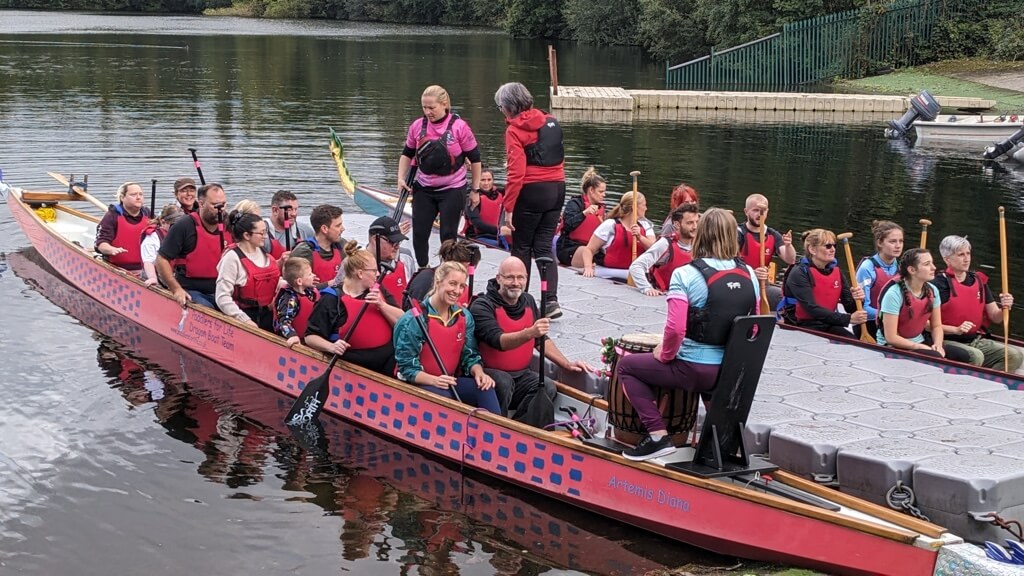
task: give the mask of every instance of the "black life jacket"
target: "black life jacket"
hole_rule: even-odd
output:
[[[464,162],[464,155],[452,156],[446,143],[453,139],[452,126],[459,116],[453,113],[449,113],[449,120],[445,130],[439,138],[429,140],[426,136],[429,119],[424,115],[415,154],[418,169],[425,174],[441,176],[450,175],[460,168]]]
[[[552,115],[545,116],[545,122],[537,132],[538,138],[535,143],[524,146],[527,165],[547,167],[556,166],[564,162],[564,154],[563,133],[559,123]]]
[[[756,314],[758,304],[755,299],[754,285],[746,265],[740,258],[735,258],[736,268],[725,270],[719,270],[709,266],[702,258],[689,263],[702,273],[708,288],[708,296],[705,305],[699,308],[691,305],[688,309],[686,336],[691,340],[712,345],[725,345],[735,317]]]

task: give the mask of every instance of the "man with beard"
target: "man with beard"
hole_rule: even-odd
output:
[[[699,211],[696,203],[684,203],[671,212],[670,217],[672,232],[663,235],[630,265],[629,272],[637,289],[644,294],[650,296],[662,295],[668,290],[671,276],[675,269],[690,262],[692,258],[690,253],[699,218]]]
[[[760,232],[762,221],[768,215],[768,199],[760,194],[753,194],[747,197],[744,210],[746,221],[738,227],[739,257],[754,270],[758,281],[768,280],[768,267],[773,256],[777,256],[788,265],[795,264],[797,256],[792,243],[792,231],[782,234],[770,227],[766,228],[763,247],[760,242]],[[774,305],[781,297],[781,289],[774,286],[768,286],[768,299]],[[763,266],[761,259],[762,250],[764,255]]]
[[[215,309],[215,286],[218,275],[217,266],[225,246],[224,221],[225,217],[224,210],[227,203],[226,194],[221,184],[212,183],[199,187],[198,192],[198,211],[190,213],[188,217],[178,219],[168,232],[160,247],[155,264],[159,277],[180,305],[184,306],[188,301]],[[171,262],[177,263],[173,269]]]
[[[264,248],[274,259],[279,259],[297,245],[303,239],[312,237],[316,234],[309,223],[298,221],[298,200],[295,194],[287,190],[279,190],[273,195],[271,203],[271,216],[263,218],[267,225],[268,236],[264,239],[265,244]]]
[[[557,392],[553,381],[546,379],[542,390],[538,372],[531,369],[535,344],[549,332],[550,320],[540,316],[535,299],[523,290],[527,281],[527,270],[521,259],[509,256],[500,264],[496,278],[489,280],[486,291],[469,306],[475,322],[475,333],[486,373],[495,380],[499,402],[505,415],[532,426],[542,427],[554,422],[554,407],[552,402]],[[549,339],[544,346],[545,356],[562,369],[571,372],[593,371],[585,361],[569,361]]]

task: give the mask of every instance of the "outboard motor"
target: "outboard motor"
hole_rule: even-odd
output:
[[[1016,145],[1024,140],[1024,126],[1007,139],[995,145],[987,147],[983,155],[984,159],[989,160],[993,160],[1012,150]]]
[[[910,106],[905,114],[898,120],[891,120],[888,122],[889,128],[884,129],[886,138],[894,139],[904,137],[912,126],[914,121],[919,117],[926,121],[934,121],[941,110],[941,106],[934,98],[931,94],[924,90],[910,100]]]

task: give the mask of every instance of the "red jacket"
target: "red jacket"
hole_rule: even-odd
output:
[[[504,206],[507,213],[512,213],[519,194],[524,184],[543,182],[561,182],[565,180],[564,169],[564,161],[556,166],[527,166],[524,147],[537,142],[539,129],[544,125],[548,114],[536,108],[531,108],[514,117],[505,119],[508,124],[505,135],[505,144],[507,161]]]

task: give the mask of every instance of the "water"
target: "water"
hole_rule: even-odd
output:
[[[709,567],[729,562],[459,471],[337,421],[328,421],[331,453],[306,452],[277,425],[286,399],[113,318],[42,271],[8,211],[0,208],[0,296],[6,321],[0,325],[0,350],[5,366],[0,400],[0,572],[33,574],[324,573],[330,572],[512,574],[637,572],[695,562]],[[485,162],[501,168],[504,121],[493,105],[493,92],[502,81],[522,80],[546,107],[546,47],[542,42],[512,40],[491,31],[340,23],[0,11],[0,165],[8,182],[30,189],[59,189],[46,171],[89,176],[91,193],[108,201],[120,182],[158,180],[161,204],[170,200],[172,180],[194,173],[187,147],[196,146],[208,180],[224,182],[232,202],[250,196],[265,205],[278,188],[297,192],[303,212],[324,201],[355,209],[339,187],[327,146],[328,125],[343,135],[350,169],[362,183],[392,187],[406,126],[419,112],[418,96],[427,84],[443,83],[476,133]],[[649,195],[652,220],[664,218],[670,186],[683,179],[699,189],[704,204],[741,209],[745,195],[760,191],[771,199],[770,225],[799,232],[816,225],[855,233],[855,251],[866,254],[869,220],[889,217],[908,225],[908,244],[916,244],[918,218],[931,218],[930,246],[947,233],[969,234],[981,264],[997,263],[996,206],[1006,205],[1011,246],[1019,246],[1023,171],[981,166],[973,149],[902,149],[882,140],[879,126],[848,127],[818,124],[664,123],[603,124],[566,122],[568,173],[573,182],[592,164],[608,178],[612,193],[629,189],[629,170],[642,170],[640,189]],[[606,49],[559,44],[560,81],[564,84],[659,88],[664,67],[627,48]],[[390,461],[414,461],[432,482],[397,480]],[[1010,269],[1020,269],[1021,254],[1012,252]]]

